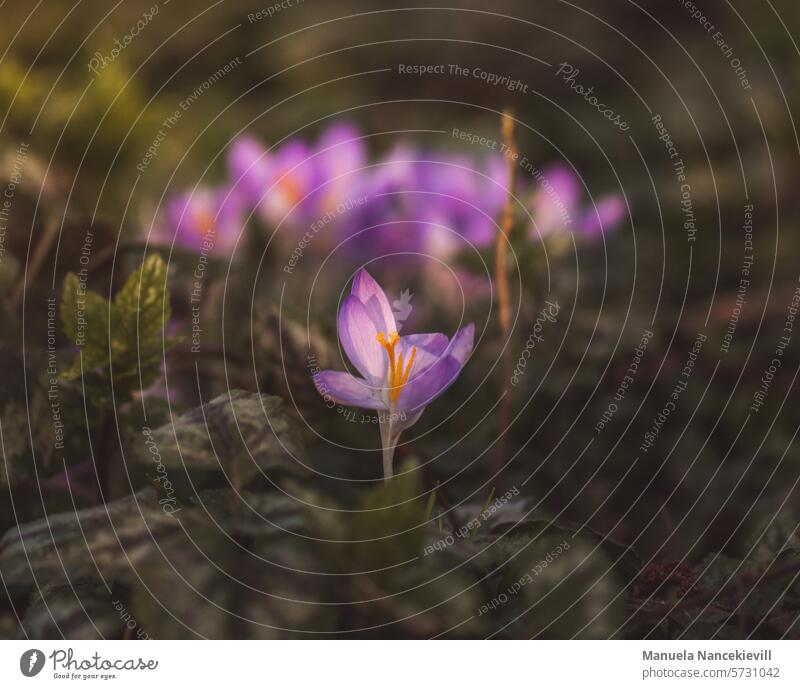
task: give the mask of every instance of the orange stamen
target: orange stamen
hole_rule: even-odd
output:
[[[289,204],[294,205],[300,201],[302,197],[302,190],[298,180],[293,175],[288,175],[282,179],[279,186],[281,190],[284,194]]]
[[[214,214],[209,210],[201,210],[196,217],[196,228],[201,237],[206,237],[206,236],[214,233],[216,226]]]
[[[405,366],[404,364],[404,356],[402,352],[397,357],[395,353],[395,348],[399,340],[399,334],[395,332],[390,333],[388,340],[384,332],[379,332],[375,338],[386,350],[389,362],[389,398],[392,403],[396,403],[403,388],[408,381],[416,355],[417,347],[412,347],[408,362]]]

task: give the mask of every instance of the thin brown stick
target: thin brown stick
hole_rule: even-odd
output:
[[[27,266],[26,273],[18,283],[10,301],[10,311],[15,314],[18,308],[27,284],[32,284],[34,280],[43,266],[45,260],[58,236],[60,228],[59,222],[53,218],[45,227],[43,235],[36,245],[33,255]]]
[[[501,402],[498,417],[498,444],[494,459],[494,473],[499,474],[505,465],[508,452],[507,434],[511,419],[512,403],[510,392],[510,383],[513,366],[512,353],[507,345],[510,336],[511,318],[510,293],[508,284],[507,267],[507,249],[514,222],[515,189],[517,170],[517,152],[514,137],[514,120],[510,110],[506,109],[502,117],[502,135],[505,147],[504,151],[506,158],[508,178],[507,196],[502,215],[496,246],[495,278],[497,287],[500,330],[503,344],[502,364],[503,384],[502,388],[504,397]]]

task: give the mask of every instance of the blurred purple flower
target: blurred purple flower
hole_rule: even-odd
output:
[[[311,158],[313,150],[302,140],[290,140],[281,146],[270,159],[270,176],[268,186],[262,190],[261,196],[256,201],[263,219],[273,225],[281,223],[301,224],[311,217],[309,210],[310,204],[308,198],[315,186],[316,176]]]
[[[319,372],[314,377],[315,386],[324,397],[340,404],[376,410],[386,414],[379,414],[385,479],[392,476],[393,456],[400,434],[419,419],[426,406],[448,389],[460,373],[472,351],[475,327],[471,324],[458,331],[451,341],[442,333],[399,336],[392,308],[383,290],[363,268],[357,273],[349,296],[344,299],[338,317],[338,331],[340,342],[352,364],[363,377],[357,377],[345,372],[329,370]]]
[[[618,194],[610,194],[599,198],[588,209],[583,207],[580,181],[574,172],[564,164],[555,164],[543,170],[536,178],[538,186],[531,199],[530,209],[533,220],[530,230],[531,239],[544,238],[556,232],[566,229],[574,230],[578,235],[590,238],[598,237],[602,232],[612,231],[624,219],[626,210],[622,197]]]
[[[596,237],[615,228],[627,216],[627,209],[623,197],[619,194],[610,194],[605,196],[598,198],[594,205],[585,213],[580,225],[583,234],[590,237]]]
[[[325,129],[314,147],[298,139],[291,139],[280,146],[273,152],[268,152],[260,142],[249,136],[240,137],[232,144],[228,157],[228,166],[233,182],[264,221],[272,225],[285,222],[290,225],[303,225],[336,210],[339,204],[356,197],[362,183],[362,169],[366,163],[366,150],[359,131],[348,123],[338,122]]]
[[[426,242],[426,247],[435,256],[446,259],[456,250],[462,250],[470,245],[486,247],[494,241],[498,228],[497,222],[507,194],[506,172],[501,159],[495,155],[476,162],[466,157],[444,157],[438,160],[429,160],[420,165],[418,183],[420,191],[430,195],[419,198],[419,213],[430,222],[432,231]],[[449,234],[449,241],[435,235]]]
[[[227,187],[220,188],[199,188],[191,192],[174,197],[167,203],[166,214],[171,234],[165,238],[170,241],[174,238],[175,243],[190,249],[206,252],[211,255],[226,256],[231,254],[243,229],[244,219],[244,207],[239,194]]]
[[[228,171],[233,185],[252,208],[256,208],[260,205],[263,195],[272,183],[273,175],[273,168],[270,157],[260,142],[252,136],[241,136],[234,141],[228,153]]]
[[[385,254],[421,254],[447,263],[459,252],[490,247],[497,237],[499,220],[508,193],[506,160],[499,153],[480,157],[427,151],[402,141],[373,165],[368,165],[368,154],[362,133],[350,122],[335,122],[322,131],[317,142],[312,145],[293,137],[270,152],[253,136],[241,136],[232,143],[228,157],[232,200],[222,203],[204,191],[186,212],[173,210],[170,215],[181,242],[197,246],[213,216],[222,239],[224,228],[242,223],[236,216],[247,210],[254,211],[271,227],[281,223],[294,230],[307,232],[312,224],[323,220],[327,239],[316,243],[317,248],[329,249],[343,240],[345,251],[363,259]],[[536,189],[521,181],[514,193],[530,199],[529,208],[533,220],[529,236],[535,240],[569,228],[581,237],[594,238],[612,230],[625,218],[626,207],[620,194],[609,194],[588,205],[584,200],[579,179],[568,166],[558,163],[534,174]],[[221,239],[215,243],[219,254],[232,245]]]
[[[416,149],[408,144],[400,144],[373,166],[366,187],[367,202],[358,217],[358,226],[351,224],[350,231],[360,233],[351,243],[351,249],[362,256],[396,252],[417,252],[447,261],[456,253],[474,246],[487,247],[496,236],[497,220],[505,199],[505,168],[499,156],[493,156],[477,161],[465,156],[429,153]]]
[[[538,185],[530,204],[530,209],[533,220],[531,234],[534,239],[538,236],[545,237],[561,229],[571,227],[574,222],[575,211],[580,198],[580,190],[578,180],[572,171],[563,165],[557,164],[543,170],[537,181]]]

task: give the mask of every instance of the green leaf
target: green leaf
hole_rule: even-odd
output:
[[[147,258],[137,271],[132,274],[115,297],[111,310],[112,340],[112,350],[116,353],[136,351],[136,344],[141,351],[151,351],[156,344],[160,348],[161,342],[160,335],[171,314],[170,304],[166,291],[166,265],[160,255],[154,254]]]
[[[108,358],[108,330],[109,304],[102,296],[90,290],[82,290],[81,281],[75,273],[68,273],[64,281],[61,308],[62,329],[72,345],[81,348],[84,352],[84,362],[97,362]],[[92,368],[99,365],[95,363]]]
[[[159,375],[163,351],[175,345],[179,341],[175,338],[162,339],[162,332],[172,312],[166,288],[167,267],[159,255],[155,254],[148,257],[144,262],[127,280],[111,304],[100,295],[88,290],[83,291],[79,277],[71,272],[64,280],[61,314],[63,329],[68,338],[81,350],[79,355],[62,375],[65,380],[72,380],[100,369],[105,370],[112,366],[115,385],[120,395],[151,384]]]

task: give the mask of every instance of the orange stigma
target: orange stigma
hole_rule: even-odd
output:
[[[407,382],[415,359],[417,348],[412,347],[410,356],[405,367],[403,353],[396,355],[395,349],[399,339],[399,335],[396,331],[389,334],[388,340],[384,332],[379,332],[375,338],[386,350],[389,362],[389,399],[392,404],[396,403],[403,388]]]
[[[197,212],[195,226],[199,235],[203,238],[207,236],[215,233],[216,229],[215,214],[209,210],[205,209]]]
[[[288,205],[293,206],[300,202],[303,196],[301,185],[295,176],[288,174],[280,181],[279,186],[287,201]]]

